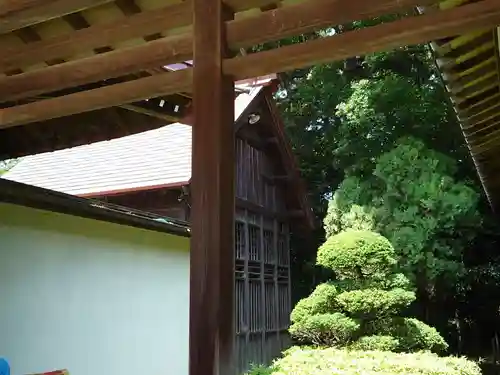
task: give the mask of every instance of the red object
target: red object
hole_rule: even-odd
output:
[[[69,372],[66,370],[57,370],[53,371],[41,373],[33,374],[30,375],[69,375]]]

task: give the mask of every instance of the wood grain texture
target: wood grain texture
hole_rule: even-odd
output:
[[[495,26],[500,23],[500,2],[496,0],[484,0],[453,9],[416,16],[303,43],[234,58],[225,59],[223,63],[224,71],[239,80],[280,72],[343,59],[354,56],[392,49],[407,45],[424,43],[450,36]],[[31,110],[41,116],[38,121],[105,107],[112,103],[116,105],[130,102],[136,85],[140,88],[141,97],[153,97],[157,95],[183,91],[191,85],[189,73],[184,73],[185,82],[177,71],[173,76],[158,78],[144,78],[112,86],[112,89],[102,88],[67,96],[0,110],[0,127],[13,126],[35,121],[36,117],[27,115]],[[94,62],[102,56],[92,57],[93,61],[90,65],[82,66],[81,62],[60,64],[61,69],[57,66],[48,67],[44,71],[53,70],[51,79],[42,73],[36,80],[33,72],[0,79],[0,98],[10,97],[14,93],[21,94],[30,88],[36,88],[36,92],[45,90],[49,87],[66,86],[74,80],[81,83],[91,76],[93,79],[106,78],[115,68],[121,72],[139,68],[133,63],[140,61],[145,64],[147,50],[139,49],[145,54],[136,54],[140,47],[129,50],[111,52],[107,54],[130,54],[131,60],[121,61],[116,56],[111,59],[117,65]],[[160,60],[174,54],[178,55],[189,54],[191,38],[178,37],[175,48],[170,45],[162,50],[150,51],[152,58]],[[113,92],[114,98],[107,97],[107,92]],[[63,68],[70,64],[74,69]],[[161,39],[152,43],[162,43]],[[77,105],[73,101],[82,101]],[[64,109],[63,103],[69,107]]]
[[[500,24],[500,0],[483,0],[478,2],[452,9],[418,16],[409,17],[399,20],[324,38],[240,57],[225,61],[224,70],[231,74],[236,74],[238,79],[242,79],[272,72],[286,71],[348,58],[354,56],[389,50],[408,45],[414,45],[482,29]]]
[[[130,103],[164,95],[173,94],[180,91],[188,91],[191,87],[191,68],[187,70],[157,75],[86,91],[8,108],[0,110],[0,128],[4,128],[38,121],[42,121],[89,111],[116,106],[126,103]]]
[[[52,19],[110,2],[113,0],[5,0],[0,3],[0,33],[4,33]]]
[[[189,375],[232,375],[232,366],[234,291],[234,255],[235,165],[234,112],[234,78],[223,74],[222,67],[223,60],[229,56],[226,43],[225,21],[229,16],[221,0],[194,0],[194,36],[193,108],[194,113],[191,192],[192,202],[191,221],[190,286]]]
[[[72,32],[14,48],[4,48],[0,50],[0,70],[6,71],[57,58],[65,58],[85,51],[112,45],[118,42],[153,34],[169,29],[188,25],[192,23],[192,17],[191,4],[186,2],[167,6],[161,9],[145,11],[129,17],[125,17],[112,22],[94,25]]]
[[[153,41],[146,44],[82,59],[35,71],[0,79],[0,97],[4,101],[15,100],[101,80],[138,72],[142,69],[152,68],[191,59],[193,55],[192,49],[193,41],[190,33]],[[287,37],[321,29],[328,26],[378,16],[394,11],[408,8],[425,0],[373,0],[369,3],[350,0],[312,0],[299,4],[267,11],[257,16],[227,22],[229,47],[235,50],[239,48],[252,46],[259,43],[278,40]],[[60,56],[58,48],[61,44],[59,39],[52,44],[45,42],[39,42],[43,48],[35,48],[38,58],[46,59]],[[15,54],[11,57],[6,57],[3,64],[10,67],[15,66],[12,59],[25,59]],[[185,10],[176,8],[181,16]],[[30,55],[30,51],[23,51],[24,55]],[[68,44],[62,46],[67,50]],[[0,56],[0,67],[3,62]],[[155,18],[151,22],[158,22]]]

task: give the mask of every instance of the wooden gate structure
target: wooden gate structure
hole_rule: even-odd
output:
[[[460,7],[436,7],[431,0],[223,0],[5,0],[0,3],[0,68],[3,74],[0,78],[0,152],[4,156],[35,152],[23,136],[28,129],[39,128],[42,139],[50,124],[58,123],[58,132],[68,132],[73,125],[83,134],[89,131],[77,121],[80,117],[112,107],[143,113],[154,112],[168,118],[163,104],[171,102],[176,110],[192,100],[194,104],[192,201],[193,219],[192,225],[190,319],[190,375],[231,374],[233,286],[233,240],[234,210],[234,157],[233,107],[234,81],[299,68],[412,44],[418,44],[497,26],[500,22],[500,0],[445,0]],[[403,11],[410,15],[402,19],[315,40],[254,53],[240,53],[255,45],[353,21],[377,17]],[[156,112],[143,103],[154,102],[155,98],[162,98]],[[424,14],[411,13],[416,6],[427,6]],[[183,63],[185,69],[171,68],[174,63]],[[118,129],[113,136],[124,135]]]

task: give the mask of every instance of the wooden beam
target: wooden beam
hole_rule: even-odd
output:
[[[232,375],[232,354],[234,330],[233,324],[234,314],[234,270],[235,156],[234,121],[234,78],[224,74],[222,68],[223,59],[229,57],[226,40],[225,23],[227,15],[222,0],[194,0],[194,50],[193,103],[195,124],[193,130],[191,195],[192,203],[190,269],[189,375]]]
[[[189,25],[192,21],[191,5],[188,1],[158,9],[146,11],[108,23],[94,25],[66,34],[61,35],[20,46],[0,50],[0,71],[7,71],[58,58],[66,58],[84,51],[109,46],[122,41],[153,34],[173,28]]]
[[[191,86],[191,68],[181,71],[166,73],[108,86],[55,98],[43,100],[0,110],[0,128],[8,127],[27,123],[48,120],[53,118],[62,117],[84,112],[121,105],[125,103],[132,103],[154,97],[173,94],[180,91],[188,91]]]
[[[238,80],[260,75],[264,72],[277,72],[291,70],[317,64],[327,63],[332,61],[345,59],[349,57],[389,50],[407,45],[414,45],[465,33],[488,27],[496,27],[500,22],[500,2],[496,0],[485,0],[447,10],[417,16],[409,17],[396,21],[377,25],[311,41],[226,60],[224,66],[225,71],[232,73],[237,72]]]
[[[66,58],[84,51],[107,46],[130,39],[139,38],[176,28],[192,24],[192,9],[190,2],[175,3],[159,9],[146,10],[130,16],[102,24],[95,24],[71,33],[60,35],[12,48],[5,48],[0,51],[0,70],[7,71],[16,69],[41,62],[59,58]],[[234,4],[241,10],[245,10],[256,5],[247,1],[243,3],[239,1]],[[413,4],[416,0],[403,0],[402,7],[407,2]],[[383,4],[393,0],[378,0]],[[321,16],[326,20],[328,15]],[[271,1],[267,0],[266,5]]]
[[[0,78],[0,101],[10,101],[39,95],[73,87],[139,72],[141,70],[160,67],[165,64],[181,61],[190,56],[191,46],[186,44],[186,38],[180,37],[171,37],[166,44],[163,40],[153,41],[138,47],[118,50],[56,65],[34,71],[6,77]],[[10,89],[6,87],[10,84]]]
[[[363,29],[356,30],[303,43],[225,60],[224,71],[238,79],[245,79],[337,60],[413,44],[419,44],[453,35],[469,32],[486,27],[493,27],[500,23],[500,3],[496,0],[485,0],[456,8],[408,18]],[[168,76],[149,77],[114,85],[111,90],[106,87],[93,90],[0,110],[0,128],[49,119],[109,106],[113,106],[171,93],[189,90],[191,73],[175,72]],[[5,97],[13,87],[10,79],[14,77],[0,78],[0,97]],[[106,65],[96,65],[95,68],[109,69]],[[68,79],[55,76],[63,84]],[[134,94],[136,84],[140,93]],[[109,97],[108,92],[113,92],[114,97]],[[133,61],[125,64],[132,66]],[[75,100],[84,102],[76,104]]]
[[[143,69],[153,68],[168,64],[191,59],[193,42],[191,34],[187,33],[179,36],[168,37],[138,46],[106,53],[22,74],[0,78],[0,97],[2,101],[17,100],[84,84],[135,73]],[[330,26],[355,20],[384,15],[389,12],[408,8],[427,0],[373,0],[368,3],[360,0],[311,0],[302,3],[264,12],[257,16],[232,21],[228,23],[228,39],[230,48],[235,50],[240,48],[317,30]],[[34,50],[43,61],[59,54],[42,52],[39,47]],[[57,44],[61,42],[57,40],[51,45],[43,41],[42,48],[50,52],[52,47],[57,50]],[[7,57],[5,64],[16,66]],[[29,56],[29,49],[22,53]]]
[[[256,17],[233,22],[228,24],[228,41],[231,48],[243,48],[266,42],[279,40],[285,38],[311,32],[357,20],[365,20],[401,11],[406,11],[424,3],[433,3],[438,0],[373,0],[369,1],[359,0],[309,0],[295,5],[291,5],[269,10]]]
[[[170,122],[174,123],[179,121],[181,119],[178,117],[176,117],[168,114],[142,107],[138,105],[128,104],[123,104],[119,106],[119,107],[133,112],[142,114],[148,116],[153,117]]]
[[[42,22],[68,14],[72,13],[113,1],[114,0],[5,0],[0,3],[0,33],[5,33]]]
[[[276,219],[285,221],[287,220],[304,218],[305,214],[302,210],[298,209],[294,209],[287,211],[275,211],[263,206],[257,204],[251,201],[244,199],[240,198],[236,198],[236,206],[238,209],[242,209],[250,211],[254,213],[261,214],[267,219]]]

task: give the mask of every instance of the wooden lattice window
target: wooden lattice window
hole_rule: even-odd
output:
[[[265,328],[268,330],[274,330],[278,329],[276,320],[277,318],[277,297],[276,284],[273,282],[267,282],[265,285]]]
[[[263,231],[264,241],[264,260],[266,263],[273,264],[275,261],[275,251],[273,242],[274,238],[274,232],[271,230],[267,230],[267,229]]]
[[[248,227],[249,233],[249,260],[252,261],[260,261],[261,259],[261,253],[260,232],[260,228],[257,226],[253,225],[249,225]]]
[[[244,302],[244,295],[245,297],[244,288],[244,280],[236,280],[235,289],[235,302],[236,306],[235,311],[235,323],[236,333],[239,334],[246,331],[248,328],[248,323],[246,322],[246,318]]]
[[[287,229],[285,224],[280,224],[279,226],[278,243],[277,256],[278,254],[278,264],[281,265],[288,265],[289,263],[289,255],[288,238],[288,234]]]
[[[244,223],[237,221],[236,220],[235,227],[235,257],[238,259],[242,259],[244,258],[245,250],[245,236]]]
[[[290,312],[290,301],[289,286],[286,284],[278,284],[278,312],[279,328],[284,329],[288,328],[289,324]]]
[[[248,311],[249,315],[248,321],[249,319],[250,332],[260,332],[264,328],[262,312],[262,305],[263,301],[262,299],[263,295],[262,294],[263,290],[262,289],[260,280],[249,280],[249,307]]]

